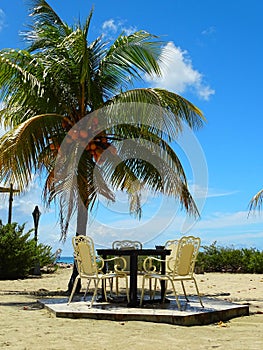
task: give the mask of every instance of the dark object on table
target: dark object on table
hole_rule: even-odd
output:
[[[164,249],[166,247],[162,245],[156,245],[155,248],[158,249]]]

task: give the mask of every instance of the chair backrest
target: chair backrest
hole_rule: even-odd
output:
[[[126,240],[117,240],[112,243],[112,248],[115,249],[125,250],[126,249],[142,249],[142,244],[140,241]],[[127,256],[122,257],[126,260],[126,267],[125,271],[130,271],[130,258],[131,257]]]
[[[173,273],[174,275],[185,276],[189,275],[192,276],[194,272],[194,269],[200,246],[200,239],[199,237],[189,236],[184,236],[179,240],[177,250],[176,258],[175,260]]]
[[[138,241],[128,240],[117,240],[112,243],[112,248],[115,249],[133,249],[131,248],[138,249],[142,249],[142,243]]]
[[[165,245],[165,249],[167,249],[171,250],[171,254],[170,255],[166,257],[166,272],[170,272],[173,271],[174,267],[175,260],[177,255],[178,244],[179,240],[175,239],[176,240],[170,240],[166,241]]]
[[[96,261],[96,257],[93,239],[87,236],[80,235],[72,238],[72,242],[74,250],[74,257],[76,261],[79,274],[82,275],[94,275],[98,274],[98,269]]]

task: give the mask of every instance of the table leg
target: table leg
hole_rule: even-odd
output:
[[[136,254],[131,254],[130,259],[130,288],[129,293],[130,297],[130,301],[128,304],[129,307],[135,307],[138,305],[137,294],[137,279],[138,261],[138,255]]]
[[[161,300],[163,300],[165,295],[165,281],[163,280],[160,281],[161,287]],[[161,274],[164,275],[165,273],[165,261],[162,261],[161,264]],[[164,255],[165,256],[161,256],[162,260],[165,260],[166,256]]]
[[[104,293],[106,286],[106,280],[104,279],[102,279],[102,288],[100,301],[104,302],[106,301],[105,297],[105,293]],[[103,273],[104,273],[108,272],[105,270],[107,270],[107,266],[105,263],[102,269]],[[104,260],[108,257],[106,255],[102,255],[102,257]]]

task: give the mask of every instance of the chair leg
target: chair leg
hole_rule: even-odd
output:
[[[129,293],[128,282],[128,278],[126,274],[125,278],[126,286],[126,293],[128,304],[130,302]]]
[[[154,290],[153,291],[151,294],[151,299],[154,299],[155,297],[155,295],[157,287],[157,279],[155,278]]]
[[[72,300],[74,294],[77,286],[77,284],[80,278],[80,276],[78,275],[75,280],[73,286],[72,291],[67,304],[69,305]]]
[[[152,279],[149,275],[149,288],[150,300],[154,299],[155,293],[155,289],[153,289],[152,283]],[[154,283],[155,283],[156,286],[156,278]]]
[[[193,276],[193,281],[194,281],[197,293],[201,306],[204,308],[204,306],[200,295],[197,283],[195,278]]]
[[[95,287],[91,302],[89,308],[92,308],[93,304],[95,300],[95,298],[97,294],[99,282],[99,280],[94,280],[95,284]],[[106,300],[107,300],[107,299],[105,296]]]
[[[112,295],[113,291],[113,278],[111,278],[109,279],[110,291],[110,295]]]
[[[119,280],[118,282],[118,276],[116,276],[116,294],[118,297],[119,293],[119,289],[118,284]]]
[[[168,281],[166,280],[164,280],[165,286],[164,293],[162,301],[163,304],[165,301],[167,291]],[[162,288],[161,283],[162,280],[160,280],[160,288]]]
[[[107,301],[106,285],[106,283],[107,280],[106,279],[102,279],[102,287],[104,295],[105,301]]]
[[[151,300],[154,299],[157,286],[157,280],[156,278],[154,284],[154,288],[153,290],[152,283],[152,279],[153,278],[149,277],[149,289],[150,293],[148,294],[150,294],[150,298]]]
[[[140,306],[142,306],[142,304],[144,296],[144,288],[145,280],[146,276],[144,275],[142,279],[142,286],[141,295],[140,302]]]
[[[181,279],[181,283],[185,298],[188,303],[189,301],[189,300],[187,296],[184,284],[182,280]]]
[[[85,301],[87,293],[88,293],[89,288],[91,281],[91,279],[89,279],[87,283],[87,287],[84,295],[84,301]]]
[[[181,310],[181,306],[179,300],[175,287],[174,282],[173,280],[170,280],[172,285],[173,290],[177,305],[179,310]]]

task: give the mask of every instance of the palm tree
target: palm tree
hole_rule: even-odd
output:
[[[88,36],[93,11],[91,11],[84,24],[77,23],[72,27],[63,21],[45,0],[33,0],[31,12],[32,23],[30,29],[23,34],[28,46],[23,50],[5,49],[0,51],[0,97],[3,107],[0,113],[0,117],[5,126],[11,129],[0,139],[0,181],[13,183],[21,189],[25,189],[31,181],[33,172],[38,172],[45,176],[44,197],[47,204],[55,200],[59,201],[62,238],[65,239],[72,214],[77,210],[77,233],[85,234],[89,209],[93,208],[99,194],[114,201],[114,190],[128,191],[130,199],[130,210],[138,216],[141,216],[140,191],[142,187],[177,198],[189,214],[198,215],[198,210],[188,189],[186,176],[179,159],[170,145],[171,140],[175,139],[185,123],[194,129],[202,126],[204,119],[201,111],[186,99],[174,93],[161,89],[133,88],[134,81],[140,81],[144,75],[161,75],[158,63],[163,44],[153,35],[144,31],[138,31],[130,35],[121,35],[111,44],[104,41],[102,36],[90,42]],[[135,153],[130,154],[125,140],[129,140],[139,147]],[[154,110],[146,107],[150,105],[162,110],[162,116],[154,116]],[[152,159],[142,159],[141,152],[148,153],[150,142]],[[66,175],[57,179],[57,158],[60,158],[60,172]],[[66,142],[69,148],[70,162],[62,151]],[[77,127],[82,120],[88,121],[81,128]],[[134,106],[127,114],[127,104]],[[138,105],[143,106],[139,111],[140,115],[136,115]],[[156,161],[159,165],[156,170]]]
[[[249,211],[251,212],[252,210],[259,209],[259,211],[262,207],[263,201],[263,189],[261,190],[253,196],[254,197],[250,200],[249,207]]]

